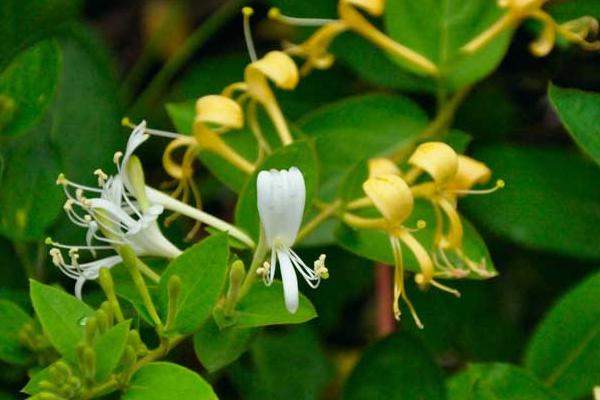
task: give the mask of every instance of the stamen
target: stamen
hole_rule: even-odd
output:
[[[461,293],[457,290],[444,285],[432,279],[430,282],[431,285],[441,290],[449,293],[459,298],[461,297]]]
[[[129,117],[123,117],[121,121],[121,125],[124,127],[127,127],[133,129],[137,126],[136,125],[132,123]]]
[[[244,37],[249,55],[252,62],[257,62],[257,56],[252,37],[252,34],[250,26],[250,16],[253,15],[254,11],[251,7],[242,7]]]
[[[404,227],[405,230],[412,233],[415,232],[417,232],[427,227],[427,224],[425,220],[420,219],[417,222],[416,228],[410,228]]]
[[[467,194],[472,195],[470,194],[478,195],[489,194],[494,192],[505,187],[505,181],[499,178],[496,182],[495,186],[489,189],[475,190],[472,189],[468,190],[451,190],[447,191],[450,193],[457,194]]]
[[[60,173],[57,178],[56,183],[57,185],[61,185],[66,186],[67,182],[66,178],[65,177],[64,173]]]
[[[293,17],[287,16],[282,14],[279,8],[273,7],[268,12],[268,18],[290,25],[299,26],[322,26],[330,23],[337,21],[333,19],[319,18],[303,18]]]
[[[120,151],[116,151],[118,152],[115,152],[113,158],[113,162],[118,165],[120,160],[123,155],[124,154]]]
[[[100,169],[96,169],[94,172],[94,175],[97,176],[98,180],[98,186],[103,187],[108,179],[109,178],[107,174],[105,173]]]
[[[325,260],[326,256],[325,254],[321,254],[318,259],[314,261],[314,271],[319,278],[323,279],[327,279],[329,278],[329,274],[328,270],[325,265]]]

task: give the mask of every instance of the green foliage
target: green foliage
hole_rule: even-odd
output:
[[[176,364],[165,362],[156,362],[145,365],[133,376],[130,386],[121,397],[124,400],[161,400],[169,398],[213,400],[217,400],[217,397],[209,384],[201,377],[192,371]]]
[[[315,138],[315,146],[319,160],[321,160],[319,194],[321,198],[329,200],[333,197],[343,175],[358,161],[371,157],[388,155],[410,143],[427,124],[427,116],[419,106],[406,97],[374,94],[349,98],[329,105],[305,116],[298,122],[300,129],[308,135]]]
[[[177,300],[175,321],[172,327],[173,332],[184,334],[195,332],[210,315],[225,285],[228,256],[228,242],[226,233],[215,236],[212,236],[189,248],[180,256],[171,262],[161,277],[159,288],[160,303],[166,320],[167,311],[169,304],[168,284],[171,277],[176,276],[181,279],[181,289]]]
[[[528,347],[525,359],[525,365],[537,375],[543,382],[568,398],[580,398],[591,393],[593,388],[600,380],[599,362],[600,358],[600,305],[598,301],[600,294],[600,273],[596,272],[561,298],[540,324]]]
[[[506,188],[492,195],[465,199],[464,203],[470,217],[482,227],[496,234],[528,247],[584,259],[598,259],[600,255],[600,248],[588,238],[600,236],[600,190],[597,185],[589,184],[600,180],[600,171],[594,166],[577,156],[559,148],[505,145],[490,145],[477,148],[474,155],[494,168],[495,175],[507,181]]]
[[[313,331],[306,327],[302,327],[285,332],[263,333],[252,345],[247,356],[227,370],[229,377],[233,382],[239,394],[238,397],[250,400],[256,400],[268,398],[275,399],[314,399],[318,397],[331,375],[331,366],[322,351],[316,336]]]
[[[216,371],[224,367],[237,360],[248,348],[258,332],[256,329],[230,327],[221,329],[213,319],[209,319],[193,337],[195,353],[203,366],[211,373]]]
[[[106,65],[99,65],[82,40],[64,36],[59,40],[40,43],[16,58],[0,79],[0,96],[17,99],[13,123],[8,127],[10,136],[0,135],[0,152],[4,160],[1,181],[3,187],[12,189],[0,191],[0,208],[7,211],[0,216],[0,232],[8,237],[22,239],[42,239],[48,226],[52,224],[60,212],[64,197],[54,181],[60,172],[77,181],[90,182],[93,178],[92,173],[96,168],[110,166],[110,157],[105,156],[117,150],[120,114],[118,99]],[[36,91],[44,95],[43,101],[32,105],[28,99],[38,81],[46,83]],[[19,68],[22,63],[28,64],[29,68]]]
[[[343,400],[356,400],[377,398],[394,399],[445,399],[442,374],[432,357],[420,341],[405,333],[397,333],[371,345],[366,349],[357,365],[348,378],[343,390]]]
[[[283,297],[283,285],[278,281],[274,281],[270,287],[268,287],[261,283],[254,284],[252,288],[246,296],[241,299],[237,305],[234,315],[230,318],[225,318],[220,312],[215,315],[217,324],[224,328],[231,325],[237,328],[249,328],[272,325],[287,324],[297,324],[305,322],[315,318],[317,314],[312,304],[304,295],[300,295],[300,298],[298,310],[292,314],[286,309]]]
[[[78,15],[81,5],[80,0],[26,0],[24,1],[4,1],[0,6],[0,13],[3,17],[3,22],[0,28],[0,35],[3,39],[0,45],[0,72],[9,61],[20,51],[45,36],[55,31],[62,25]]]
[[[28,363],[30,359],[30,354],[25,349],[19,339],[19,333],[25,324],[32,320],[30,316],[18,306],[11,302],[6,300],[0,300],[0,320],[3,321],[3,326],[0,332],[0,360],[13,364],[19,365],[23,365]]]
[[[443,78],[442,87],[447,86],[454,90],[476,82],[489,74],[497,67],[507,50],[510,39],[510,31],[506,31],[486,46],[473,54],[464,54],[460,49],[500,18],[502,12],[494,2],[486,0],[431,0],[416,2],[408,0],[390,0],[386,2],[385,15],[386,28],[391,38],[425,56],[437,65]],[[404,61],[398,60],[399,64],[409,67]]]
[[[574,89],[565,89],[551,85],[548,92],[550,100],[558,114],[561,121],[578,145],[596,162],[600,164],[600,128],[597,122],[600,117],[600,95],[595,93],[586,92]]]
[[[504,399],[509,400],[535,399],[558,400],[562,398],[555,394],[523,369],[509,364],[492,363],[488,364],[472,364],[464,371],[451,378],[448,383],[448,400],[461,400],[465,399],[480,400]]]
[[[32,303],[36,314],[39,319],[45,333],[51,343],[61,354],[68,362],[75,364],[77,360],[76,347],[84,337],[85,323],[87,319],[93,314],[93,309],[77,299],[61,290],[32,280],[30,284],[30,291]]]
[[[124,352],[130,329],[130,321],[123,321],[110,329],[103,334],[96,338],[93,346],[96,356],[96,373],[95,377],[96,381],[101,382],[105,381],[117,366]]]

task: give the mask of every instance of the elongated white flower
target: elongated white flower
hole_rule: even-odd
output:
[[[303,175],[297,167],[292,167],[288,170],[279,170],[262,171],[258,174],[257,183],[257,205],[267,244],[271,250],[271,263],[265,263],[265,267],[260,269],[259,273],[262,273],[265,284],[269,285],[273,282],[277,262],[279,262],[286,306],[290,313],[296,313],[299,303],[299,295],[296,271],[300,273],[310,287],[315,288],[319,285],[321,278],[326,278],[328,272],[324,265],[324,254],[315,262],[312,270],[303,261],[291,248],[295,242],[302,219],[304,210],[306,190]]]
[[[157,218],[163,211],[163,206],[151,203],[147,198],[141,169],[130,168],[131,157],[136,148],[149,137],[144,133],[145,122],[134,129],[128,141],[125,153],[117,152],[114,159],[119,174],[110,177],[100,170],[96,170],[95,174],[98,178],[98,188],[81,185],[70,181],[61,174],[56,182],[63,186],[67,200],[63,208],[71,221],[76,225],[86,229],[86,245],[82,246],[65,245],[48,240],[54,247],[50,252],[53,263],[57,266],[68,276],[76,280],[75,293],[79,298],[85,281],[98,278],[100,268],[111,268],[122,261],[120,255],[113,255],[90,262],[79,263],[79,250],[89,250],[94,257],[97,250],[114,250],[118,246],[126,245],[131,247],[138,256],[155,256],[167,258],[174,258],[181,254],[180,250],[164,237],[157,224]],[[60,249],[67,249],[70,257],[70,263],[65,262]],[[141,189],[136,182],[141,182]]]

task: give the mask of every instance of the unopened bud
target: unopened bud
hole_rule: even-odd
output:
[[[85,337],[86,343],[91,344],[92,344],[98,327],[98,322],[97,317],[93,316],[88,318],[87,319],[85,326]]]

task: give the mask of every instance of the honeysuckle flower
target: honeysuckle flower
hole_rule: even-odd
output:
[[[162,205],[152,203],[146,195],[143,174],[139,160],[132,155],[136,148],[147,139],[144,122],[133,131],[128,141],[125,153],[117,152],[114,159],[118,171],[117,175],[110,177],[100,170],[95,171],[98,181],[98,188],[81,185],[68,180],[62,173],[56,182],[63,187],[67,200],[63,208],[70,220],[76,225],[86,229],[86,244],[82,246],[64,245],[48,239],[47,243],[54,246],[50,251],[52,262],[68,276],[76,280],[75,293],[80,298],[83,285],[88,280],[97,279],[101,268],[110,268],[122,261],[121,256],[117,255],[108,256],[91,262],[79,263],[79,250],[89,250],[94,257],[99,250],[118,251],[119,246],[130,246],[138,256],[155,256],[167,258],[176,258],[182,252],[162,235],[157,223],[157,219],[164,209]],[[68,249],[70,264],[65,261],[60,249]]]
[[[199,191],[192,179],[192,163],[196,154],[201,148],[198,143],[198,135],[188,136],[176,133],[147,128],[144,121],[135,127],[131,136],[137,139],[130,138],[130,142],[140,144],[150,135],[173,139],[169,144],[163,155],[163,165],[168,174],[177,179],[187,177],[189,181],[187,190],[193,193],[198,209],[186,204],[187,198],[184,191],[183,202],[177,199],[178,191],[168,195],[151,187],[139,182],[139,192],[145,192],[145,196],[140,198],[146,198],[153,203],[173,212],[173,216],[184,215],[198,222],[188,235],[189,239],[202,223],[228,233],[233,237],[251,248],[255,246],[254,242],[248,235],[229,223],[203,211],[199,208],[201,204]],[[218,110],[223,109],[220,104],[216,104],[217,107],[206,103],[203,98],[198,100],[197,109],[200,111],[195,122],[194,130],[198,131],[198,125],[206,123],[215,132],[221,134],[231,127],[223,126],[215,126],[231,117],[226,117],[222,114],[228,115],[228,112],[219,114]],[[178,164],[173,158],[173,152],[179,147],[186,147],[183,162]],[[125,119],[125,125],[130,126],[129,121]],[[138,175],[143,177],[143,172]],[[120,153],[116,154],[121,157]]]
[[[379,30],[362,15],[359,9],[373,16],[381,16],[385,6],[383,0],[339,0],[338,5],[339,20],[313,18],[296,18],[283,15],[279,9],[272,9],[269,13],[270,18],[292,25],[307,26],[323,26],[305,41],[297,45],[288,45],[285,50],[288,54],[300,56],[307,59],[301,70],[304,75],[314,68],[321,69],[328,68],[334,62],[334,57],[328,52],[328,48],[332,41],[341,33],[348,30],[355,32],[384,50],[405,60],[416,72],[431,75],[438,75],[438,70],[435,64],[425,57],[393,40]]]
[[[600,41],[587,41],[588,36],[596,36],[598,32],[598,23],[594,18],[587,16],[576,19],[559,25],[551,15],[542,9],[547,0],[497,0],[498,5],[508,11],[489,28],[463,46],[462,50],[468,53],[476,52],[500,34],[506,30],[514,28],[525,19],[531,18],[541,22],[543,26],[540,36],[530,45],[531,52],[536,56],[541,57],[547,55],[555,45],[557,34],[568,41],[576,44],[587,50],[600,50]]]
[[[299,169],[294,166],[286,170],[277,170],[261,171],[257,178],[257,206],[266,242],[271,251],[271,261],[265,263],[263,268],[258,272],[262,274],[265,284],[270,285],[273,281],[277,264],[279,265],[283,285],[285,305],[290,313],[296,313],[299,303],[299,293],[296,272],[300,273],[310,287],[317,288],[322,278],[327,278],[328,272],[324,262],[326,257],[322,254],[311,269],[304,262],[292,249],[298,233],[303,216],[305,201],[305,184],[303,176]]]
[[[465,255],[462,249],[463,233],[463,227],[459,213],[456,209],[458,197],[470,194],[483,194],[490,193],[504,186],[504,182],[500,179],[493,188],[486,190],[471,190],[473,185],[487,182],[492,174],[489,168],[484,164],[466,156],[456,154],[452,148],[443,142],[428,142],[419,146],[407,162],[414,168],[413,174],[425,171],[433,180],[420,183],[411,188],[414,197],[429,199],[434,209],[436,217],[436,229],[434,239],[435,252],[434,259],[440,275],[447,277],[460,277],[468,275],[469,271],[455,268],[447,257],[446,251],[451,250],[472,271],[483,277],[490,277],[491,273],[485,269],[485,262],[483,258],[478,264]],[[448,228],[447,233],[444,228],[444,219],[448,220]]]

